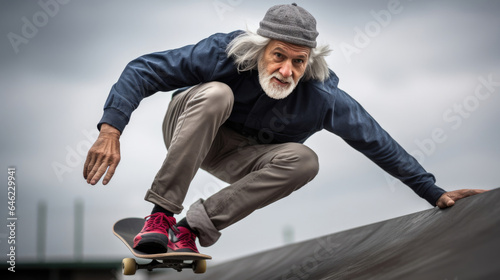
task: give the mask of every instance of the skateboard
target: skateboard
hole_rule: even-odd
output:
[[[149,254],[144,252],[139,251],[133,248],[133,239],[142,229],[146,220],[140,218],[126,218],[116,222],[113,227],[113,233],[123,242],[136,258],[145,259],[150,259],[152,262],[145,264],[138,264],[134,258],[124,258],[122,262],[122,271],[124,275],[134,275],[138,269],[147,269],[149,272],[156,268],[172,268],[180,272],[185,268],[191,268],[196,273],[204,273],[206,270],[206,260],[211,258],[211,256],[197,253],[178,252]]]

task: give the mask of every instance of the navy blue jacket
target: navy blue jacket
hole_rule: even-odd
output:
[[[231,88],[234,94],[234,103],[233,110],[226,124],[236,130],[255,139],[261,143],[303,142],[316,132],[325,129],[339,136],[351,146],[366,156],[387,172],[397,178],[410,187],[420,196],[433,205],[445,191],[435,185],[435,179],[433,175],[425,171],[419,163],[410,155],[349,95],[337,87],[339,80],[335,73],[330,70],[330,77],[324,82],[313,80],[299,82],[295,90],[287,98],[280,100],[271,99],[263,91],[259,83],[257,70],[238,73],[232,58],[228,58],[225,50],[229,42],[243,31],[236,31],[228,34],[217,33],[194,45],[141,56],[128,64],[117,82],[112,88],[104,107],[104,114],[99,124],[107,123],[122,131],[128,123],[132,113],[137,107],[142,99],[160,91],[169,91],[212,81],[223,82]]]

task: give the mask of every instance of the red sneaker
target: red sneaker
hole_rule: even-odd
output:
[[[171,249],[176,252],[182,252],[199,253],[195,242],[196,238],[195,234],[185,227],[180,226],[178,227],[173,227],[169,230],[169,234],[171,245]]]
[[[159,212],[150,215],[146,217],[146,221],[143,228],[140,233],[137,234],[134,239],[134,249],[136,249],[143,252],[152,254],[157,253],[163,253],[167,252],[169,248],[173,249],[174,248],[169,240],[168,231],[171,228],[176,224],[176,220],[174,217],[170,217],[163,213]]]

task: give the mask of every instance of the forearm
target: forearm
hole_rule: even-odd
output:
[[[108,123],[122,132],[130,120],[131,115],[143,99],[159,91],[165,91],[171,89],[163,80],[167,80],[168,76],[161,77],[162,73],[166,73],[166,66],[158,54],[149,54],[136,59],[127,64],[119,79],[112,87],[105,103],[103,115],[98,126],[100,130],[102,123]]]
[[[379,127],[377,132],[376,141],[347,141],[352,147],[361,152],[386,172],[398,179],[413,190],[416,194],[428,201],[431,205],[435,206],[438,199],[445,191],[437,186],[435,178],[432,174],[426,171],[416,159],[406,152],[395,140]]]
[[[429,173],[419,164],[417,160],[408,153],[365,111],[363,107],[343,91],[338,90],[336,105],[333,112],[333,118],[326,123],[326,127],[331,131],[343,138],[350,146],[362,153],[385,171],[401,181],[412,189],[416,194],[425,199],[432,205],[436,205],[436,202],[445,191],[435,185],[435,179],[433,175]]]

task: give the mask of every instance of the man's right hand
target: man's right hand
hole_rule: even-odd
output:
[[[102,182],[104,186],[110,181],[120,161],[120,144],[119,140],[120,136],[120,131],[112,126],[104,123],[101,126],[99,137],[90,149],[87,156],[84,166],[83,175],[89,184],[94,185],[98,182],[106,172],[106,174]]]

